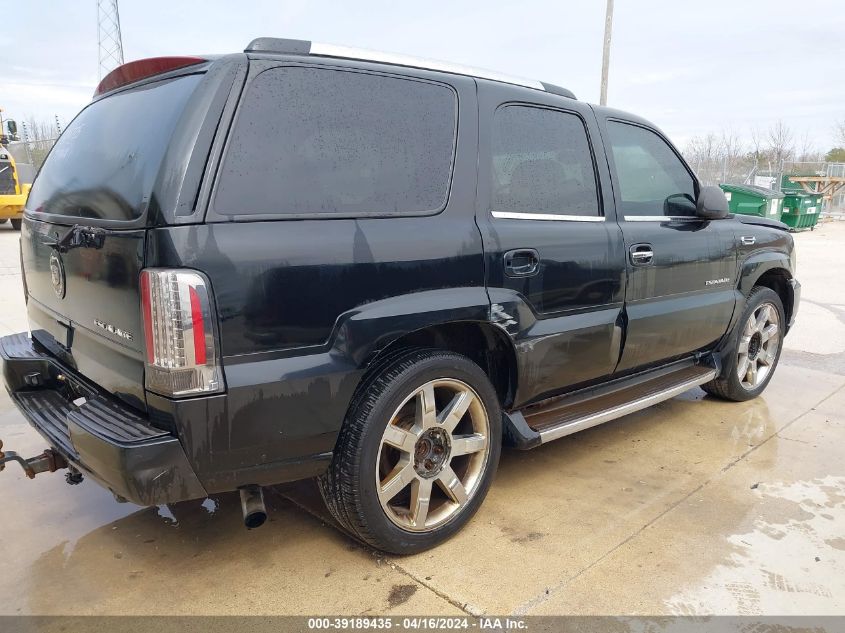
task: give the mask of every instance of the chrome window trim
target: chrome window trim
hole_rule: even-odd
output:
[[[324,43],[312,42],[309,51],[311,55],[378,62],[396,65],[432,70],[486,79],[545,91],[543,84],[539,81],[517,77],[489,70],[475,68],[458,64],[391,53]]]
[[[569,215],[555,214],[533,213],[524,213],[500,211],[491,211],[493,218],[506,219],[531,220],[550,221],[598,222],[605,222],[605,216],[589,216]]]
[[[702,221],[702,218],[695,216],[637,216],[625,215],[623,220],[631,222],[655,222],[678,221]]]

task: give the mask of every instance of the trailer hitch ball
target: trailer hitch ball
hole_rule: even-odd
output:
[[[15,452],[11,451],[5,452],[3,450],[3,443],[0,439],[0,471],[4,471],[6,462],[16,462],[21,466],[28,478],[33,479],[36,474],[29,462],[21,457]]]
[[[19,464],[28,478],[33,479],[36,474],[43,472],[54,472],[60,469],[67,468],[68,464],[64,457],[55,451],[49,448],[44,450],[40,455],[28,459],[24,459],[15,452],[11,451],[3,452],[3,444],[0,439],[0,471],[4,470],[6,462],[15,462]]]

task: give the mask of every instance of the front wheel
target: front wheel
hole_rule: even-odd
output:
[[[462,355],[434,350],[408,350],[371,374],[354,400],[337,443],[332,465],[319,480],[320,491],[331,513],[348,532],[372,546],[395,554],[410,554],[433,547],[459,530],[478,509],[488,490],[498,463],[501,447],[501,413],[495,391],[485,373],[477,365]]]
[[[758,396],[766,387],[771,379],[777,365],[782,349],[784,332],[785,314],[780,297],[771,289],[764,287],[755,287],[750,294],[745,308],[732,337],[732,346],[722,376],[702,386],[707,393],[730,401],[744,401]]]
[[[22,224],[22,220],[20,219],[11,219],[10,221],[11,225],[14,230],[19,231],[21,228]]]

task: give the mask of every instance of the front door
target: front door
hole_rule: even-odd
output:
[[[625,294],[627,325],[623,352],[617,371],[623,371],[668,360],[713,346],[725,334],[736,302],[736,256],[734,231],[730,222],[700,220],[695,215],[695,203],[698,185],[693,175],[669,143],[656,131],[637,123],[619,120],[609,120],[605,122],[606,141],[613,174],[619,224],[623,233],[627,255],[628,281]]]
[[[620,227],[605,215],[602,193],[610,189],[606,164],[601,171],[589,140],[600,136],[590,109],[576,101],[479,81],[480,124],[485,132],[480,134],[479,205],[477,217],[484,237],[487,283],[494,315],[513,337],[518,355],[519,386],[515,406],[612,373],[619,357],[621,338],[620,318],[623,302],[624,253]],[[532,103],[524,102],[525,92],[532,92]]]

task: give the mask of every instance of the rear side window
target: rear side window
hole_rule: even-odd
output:
[[[641,216],[694,216],[696,211],[694,179],[670,146],[656,133],[638,126],[610,121],[608,127],[614,163],[620,188],[623,214]]]
[[[448,195],[455,149],[458,101],[454,92],[444,85],[365,73],[314,68],[288,67],[265,70],[252,81],[242,104],[229,141],[215,197],[214,210],[221,215],[256,214],[290,215],[319,214],[348,216],[435,212],[444,208]]]
[[[144,213],[150,201],[155,180],[173,132],[189,98],[203,77],[198,74],[153,83],[104,98],[89,105],[74,119],[55,144],[34,183],[27,202],[27,211],[104,220],[132,221]]]
[[[553,110],[526,106],[507,106],[495,112],[493,136],[493,189],[492,210],[500,212],[587,216],[600,215],[594,166],[585,127],[581,119],[576,115]]]

